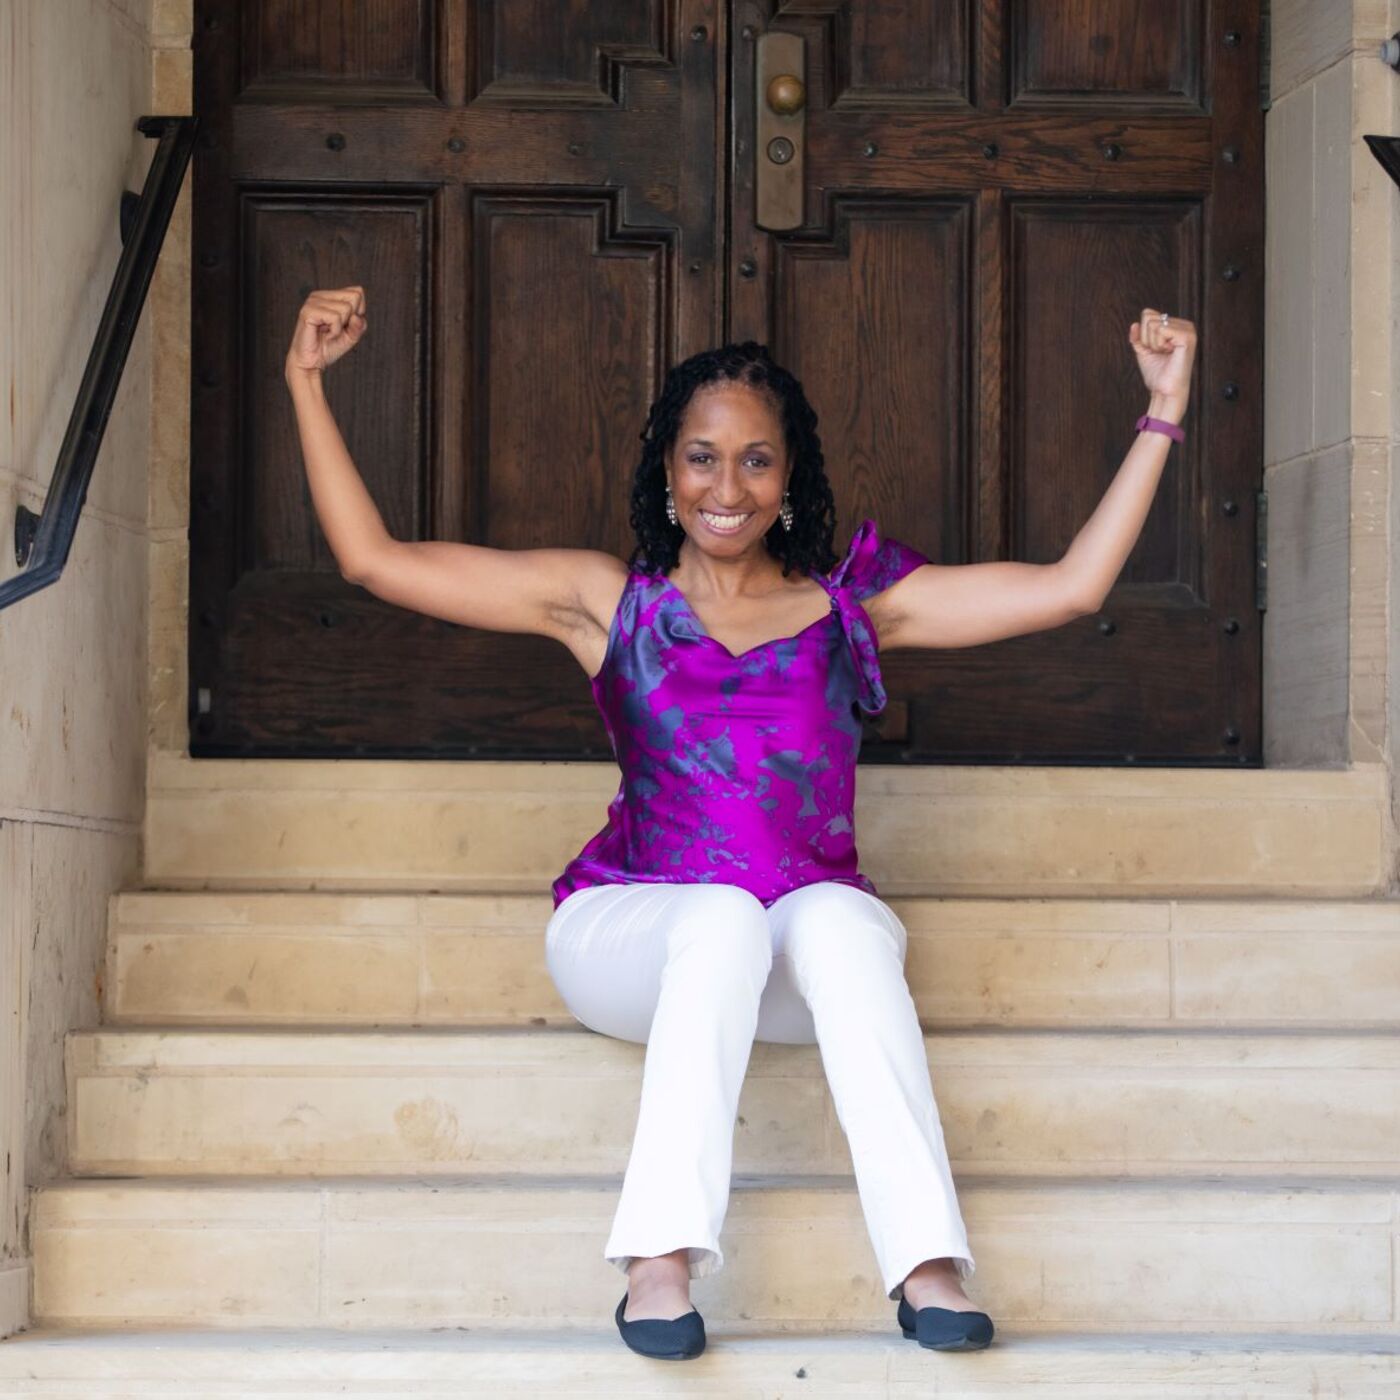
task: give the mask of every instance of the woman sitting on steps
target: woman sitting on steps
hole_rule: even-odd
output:
[[[556,880],[545,944],[549,971],[568,1009],[588,1028],[647,1045],[635,1137],[604,1256],[628,1277],[614,1317],[626,1344],[650,1357],[694,1357],[706,1339],[688,1284],[719,1269],[738,1099],[754,1040],[819,1046],[884,1287],[904,1336],[937,1351],[985,1348],[994,1327],[961,1288],[975,1269],[953,1184],[915,1005],[903,975],[907,931],[857,865],[853,801],[861,719],[885,706],[878,653],[898,647],[964,647],[1056,627],[1099,608],[1138,537],[1187,402],[1197,338],[1192,324],[1146,308],[1127,333],[1152,399],[1115,480],[1060,562],[939,565],[863,520],[839,561],[833,549],[834,507],[813,412],[798,381],[753,341],[696,354],[671,370],[648,417],[630,503],[637,545],[628,560],[582,548],[506,550],[446,541],[400,541],[389,536],[333,422],[320,378],[367,330],[363,288],[314,291],[301,309],[285,365],[316,512],[344,576],[392,603],[463,625],[555,637],[584,667],[623,776],[604,825]]]

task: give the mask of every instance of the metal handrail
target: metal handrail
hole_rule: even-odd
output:
[[[23,571],[0,583],[0,610],[58,580],[67,561],[99,450],[135,332],[191,154],[199,121],[195,116],[143,116],[135,125],[144,136],[161,138],[139,196],[124,190],[119,213],[123,247],[41,512],[36,513],[18,504],[14,524],[15,560]]]

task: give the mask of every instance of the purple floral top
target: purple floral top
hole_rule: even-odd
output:
[[[874,884],[859,871],[854,836],[855,771],[862,729],[855,705],[873,716],[886,706],[874,626],[861,603],[929,560],[893,538],[881,541],[873,519],[859,525],[844,557],[829,575],[813,574],[831,595],[831,612],[792,636],[763,643],[736,656],[705,632],[678,589],[665,577],[631,570],[612,624],[602,667],[590,683],[623,777],[605,824],[552,884],[554,908],[580,887],[619,882],[705,882],[741,885],[769,906],[782,894],[806,884],[834,879],[877,894]]]

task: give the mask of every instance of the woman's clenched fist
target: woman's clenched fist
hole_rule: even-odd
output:
[[[285,374],[323,372],[357,344],[367,330],[366,303],[364,289],[358,285],[345,288],[313,291],[300,309],[285,365]]]
[[[1138,320],[1130,325],[1128,334],[1144,383],[1151,393],[1185,402],[1190,393],[1192,369],[1197,348],[1197,329],[1190,320],[1170,314],[1166,326],[1161,324],[1161,312],[1152,308],[1144,308]]]

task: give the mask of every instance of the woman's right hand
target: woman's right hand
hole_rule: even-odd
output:
[[[300,309],[285,366],[285,374],[323,372],[357,344],[367,329],[364,289],[358,285],[345,288],[313,291]]]

